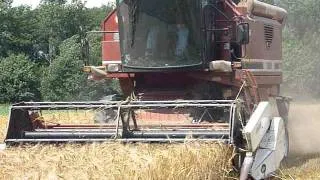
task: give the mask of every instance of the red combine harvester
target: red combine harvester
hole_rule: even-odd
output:
[[[241,170],[241,179],[246,179],[249,175],[256,179],[266,178],[276,171],[282,160],[288,153],[288,136],[286,127],[289,103],[288,98],[280,96],[280,85],[282,81],[282,31],[287,13],[284,9],[254,0],[239,1],[235,0],[117,0],[117,7],[104,21],[102,27],[103,38],[102,43],[102,67],[86,66],[85,70],[94,79],[118,79],[125,99],[94,102],[43,102],[21,103],[12,105],[6,143],[37,142],[77,142],[100,141],[146,142],[220,141],[234,145],[240,155],[234,159],[235,167]],[[48,122],[41,112],[67,110],[82,111],[94,110],[95,114],[93,118],[98,123],[77,125]]]

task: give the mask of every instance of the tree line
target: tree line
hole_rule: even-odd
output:
[[[280,0],[280,5],[286,9],[289,13],[286,26],[284,30],[283,58],[284,62],[283,66],[284,70],[284,86],[296,96],[301,96],[320,97],[320,53],[319,49],[320,45],[320,4],[318,0]]]
[[[92,64],[99,65],[101,59],[100,34],[87,34],[88,31],[99,30],[101,21],[113,9],[112,5],[103,6],[99,8],[88,8],[79,0],[75,0],[68,4],[65,0],[42,0],[39,6],[33,10],[27,6],[12,7],[12,0],[2,0],[0,4],[0,98],[0,103],[36,100],[64,101],[73,100],[96,100],[107,94],[119,92],[117,82],[112,80],[94,81],[87,80],[87,75],[81,71],[85,59],[89,59]],[[320,41],[319,35],[320,15],[320,3],[316,0],[264,0],[268,3],[273,3],[286,9],[289,13],[283,37],[283,51],[284,87],[296,93],[306,92],[316,96],[320,96],[320,75],[318,59],[320,55],[319,47]],[[84,53],[84,38],[90,45],[89,54]]]
[[[111,80],[95,81],[91,81],[87,80],[87,75],[81,71],[85,59],[89,59],[92,64],[98,65],[101,61],[100,39],[102,35],[96,34],[87,34],[87,32],[100,29],[101,20],[113,9],[112,5],[103,6],[99,8],[86,8],[84,4],[78,0],[71,3],[66,3],[66,0],[42,0],[40,5],[35,10],[27,6],[11,7],[12,0],[5,0],[0,3],[0,69],[1,73],[0,80],[0,103],[8,102],[48,100],[53,101],[86,100],[95,100],[100,98],[104,95],[114,93],[118,91],[118,87],[116,82]],[[90,44],[89,54],[83,54],[84,41]]]

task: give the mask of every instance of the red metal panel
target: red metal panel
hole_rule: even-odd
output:
[[[102,42],[102,59],[104,62],[109,61],[121,61],[120,56],[120,49],[119,42],[113,41],[106,41]]]
[[[116,10],[113,10],[106,18],[103,22],[102,25],[102,29],[105,33],[103,34],[102,45],[102,59],[104,63],[102,64],[104,64],[109,61],[121,61],[120,49],[119,38],[118,22]],[[108,32],[112,32],[113,33],[108,33]]]
[[[102,24],[102,30],[105,31],[114,31],[118,32],[118,21],[117,16],[116,9],[112,11],[104,20]],[[105,41],[109,39],[103,39]]]

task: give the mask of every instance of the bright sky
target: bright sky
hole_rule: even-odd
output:
[[[39,4],[41,0],[13,0],[13,4],[11,5],[16,6],[18,6],[23,4],[24,5],[29,5],[33,7],[31,8],[34,8]],[[83,1],[87,1],[86,6],[90,8],[91,7],[100,7],[100,6],[108,3],[109,2],[115,2],[115,0],[81,0]]]

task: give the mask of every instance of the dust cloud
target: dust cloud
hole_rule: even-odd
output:
[[[290,155],[301,155],[316,154],[320,153],[320,103],[293,102],[290,108],[289,120],[288,127],[289,134],[290,150]]]

